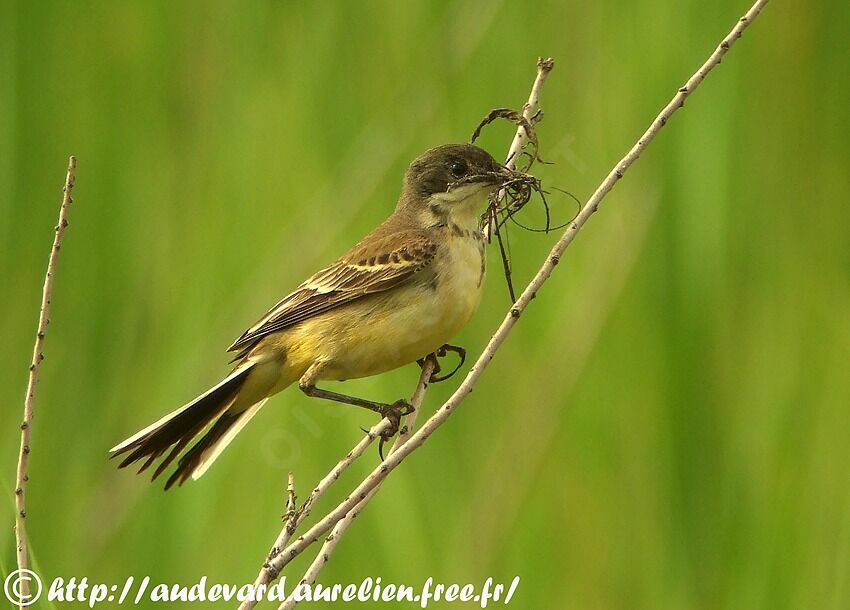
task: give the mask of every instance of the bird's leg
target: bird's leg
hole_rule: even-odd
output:
[[[464,364],[466,357],[466,350],[461,347],[448,344],[444,344],[433,354],[435,361],[435,367],[429,381],[433,383],[444,381],[452,377]],[[439,364],[439,358],[447,356],[448,352],[453,352],[459,355],[460,361],[456,367],[449,373],[444,375],[439,375],[441,368]],[[421,368],[424,366],[425,360],[424,358],[417,361]]]
[[[321,368],[321,363],[313,363],[299,380],[299,387],[307,396],[319,398],[361,407],[376,412],[391,422],[391,426],[381,435],[381,440],[379,444],[379,452],[383,461],[383,455],[382,451],[384,443],[398,432],[401,418],[412,413],[414,409],[408,401],[400,399],[391,404],[377,402],[318,388],[315,384]]]

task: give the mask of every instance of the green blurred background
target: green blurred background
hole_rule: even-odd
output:
[[[251,582],[279,527],[287,470],[294,470],[301,497],[355,442],[370,416],[287,392],[275,398],[204,478],[169,494],[107,461],[107,448],[200,392],[227,372],[225,347],[285,292],[343,251],[391,211],[406,164],[429,146],[465,139],[490,108],[523,104],[540,54],[558,60],[543,95],[542,156],[556,164],[538,168],[541,178],[584,199],[748,6],[739,1],[481,2],[3,2],[0,29],[0,271],[3,288],[0,353],[2,522],[0,556],[4,574],[14,566],[12,494],[22,403],[42,281],[68,155],[79,157],[77,189],[59,269],[33,435],[28,521],[34,560],[43,577],[85,575],[93,582],[120,583],[128,575],[175,583]],[[814,3],[775,2],[603,203],[455,418],[395,473],[340,545],[320,582],[358,582],[367,576],[417,585],[429,576],[446,583],[522,578],[513,608],[847,608],[850,604],[850,200],[850,113],[846,35],[850,4],[838,0]],[[495,250],[483,307],[457,341],[476,353],[509,306]],[[410,393],[418,370],[413,367],[343,386],[353,393],[389,400]],[[530,278],[556,237],[513,231],[516,282]],[[317,509],[328,509],[378,463],[371,450]],[[513,128],[502,123],[485,132],[483,144],[504,157]],[[425,408],[432,411],[453,390],[456,381],[432,387]],[[554,197],[555,218],[569,218],[576,204]],[[303,559],[288,574],[300,579]]]

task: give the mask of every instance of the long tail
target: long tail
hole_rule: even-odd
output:
[[[175,482],[181,485],[189,478],[197,479],[205,472],[237,434],[267,400],[261,397],[253,404],[244,405],[245,397],[239,397],[254,366],[250,364],[236,370],[214,387],[187,404],[150,425],[111,449],[111,457],[129,453],[118,466],[122,468],[141,460],[145,460],[138,472],[144,471],[167,451],[170,451],[153,472],[152,480],[156,479],[206,426],[213,424],[204,436],[179,459],[177,467],[166,483],[165,490],[169,489]]]

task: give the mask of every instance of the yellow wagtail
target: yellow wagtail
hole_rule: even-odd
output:
[[[485,272],[485,246],[479,226],[479,215],[491,194],[515,174],[494,160],[486,151],[473,145],[453,144],[433,148],[416,159],[407,169],[394,213],[334,263],[312,276],[280,301],[231,345],[228,351],[236,352],[236,367],[225,379],[198,397],[110,449],[113,456],[127,453],[120,468],[144,459],[140,473],[169,451],[153,473],[153,480],[209,425],[209,431],[180,458],[165,487],[201,476],[269,397],[295,382],[308,395],[364,407],[391,418],[395,425],[410,406],[403,400],[388,405],[316,388],[317,381],[360,378],[385,372],[420,359],[444,346],[467,322],[479,304]]]

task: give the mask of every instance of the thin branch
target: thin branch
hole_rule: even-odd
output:
[[[316,580],[319,573],[329,560],[344,533],[355,519],[378,492],[380,488],[379,484],[341,520],[335,525],[331,533],[325,540],[316,557],[307,570],[300,583],[312,585]],[[425,361],[415,390],[410,402],[415,410],[409,415],[390,450],[389,456],[408,441],[415,426],[416,419],[425,396],[429,381],[435,369],[436,361],[435,356],[429,356]],[[294,592],[279,606],[279,610],[291,610],[299,602],[295,599]]]
[[[281,517],[287,527],[283,528],[287,531],[294,531],[298,514],[296,502],[297,498],[295,490],[294,475],[292,472],[288,472],[286,513]]]
[[[539,122],[541,115],[539,112],[539,99],[543,84],[554,66],[554,59],[550,58],[539,58],[537,65],[538,70],[536,78],[527,101],[523,108],[523,117],[532,124]],[[515,170],[517,160],[521,154],[523,148],[529,139],[528,133],[524,127],[520,126],[517,131],[511,144],[506,160],[506,166]]]
[[[309,515],[314,504],[354,461],[362,455],[372,442],[389,429],[391,423],[389,419],[384,418],[369,430],[364,437],[319,483],[309,496],[300,509],[296,527]]]
[[[677,92],[631,149],[612,169],[553,247],[542,266],[512,307],[459,387],[443,405],[409,440],[390,455],[361,482],[348,497],[269,563],[268,570],[276,577],[287,563],[332,528],[377,486],[412,452],[423,445],[433,432],[445,422],[473,388],[525,309],[554,270],[564,252],[604,198],[638,158],[675,112],[682,107],[688,96],[693,93],[767,4],[768,0],[757,0],[692,77]]]
[[[523,108],[522,116],[532,124],[538,122],[541,118],[539,111],[539,103],[540,93],[545,82],[554,65],[554,60],[550,58],[539,58],[537,64],[537,74],[528,99]],[[517,130],[508,151],[505,165],[511,169],[515,169],[517,160],[521,154],[523,148],[528,141],[528,134],[525,128],[520,125]],[[488,243],[495,229],[494,223],[498,223],[498,219],[494,214],[484,229],[484,238]],[[505,190],[501,189],[497,196],[497,202],[501,202],[505,196]],[[510,270],[506,267],[505,271],[509,274]]]
[[[278,575],[271,570],[270,564],[286,546],[297,528],[310,513],[313,505],[354,461],[361,456],[372,442],[388,429],[392,422],[384,418],[371,428],[352,450],[330,470],[314,489],[301,507],[293,514],[288,512],[282,528],[267,558],[254,582],[254,590],[258,591],[262,585],[267,585]],[[429,357],[425,363],[416,389],[411,400],[411,406],[415,409],[405,420],[391,449],[390,453],[396,450],[400,443],[409,437],[424,396],[424,392],[434,368],[435,362]],[[240,604],[239,610],[250,610],[256,606],[259,600],[247,599]]]
[[[24,404],[24,413],[21,425],[21,440],[18,461],[15,495],[16,515],[16,539],[17,565],[20,570],[29,569],[27,539],[25,526],[26,512],[26,487],[28,479],[28,463],[31,447],[31,425],[34,417],[35,395],[41,364],[44,359],[44,347],[50,312],[51,297],[59,253],[65,231],[68,226],[68,212],[72,199],[72,192],[75,180],[76,158],[71,156],[68,164],[58,222],[54,230],[54,237],[43,287],[38,327],[33,352]],[[25,579],[20,579],[21,599],[29,599],[29,582]],[[26,604],[21,603],[20,608],[25,608]]]
[[[293,510],[287,505],[288,509],[284,519],[284,524],[254,582],[255,591],[262,585],[268,584],[272,579],[269,569],[270,562],[275,559],[286,546],[298,527],[310,513],[314,504],[355,460],[361,456],[373,441],[388,429],[391,423],[388,419],[384,418],[371,428],[347,455],[337,463],[312,491],[301,507],[297,510]],[[257,604],[247,600],[240,605],[240,610],[248,610]],[[294,496],[294,485],[291,472],[289,486],[293,485]],[[294,499],[292,495],[288,496],[294,505]]]

